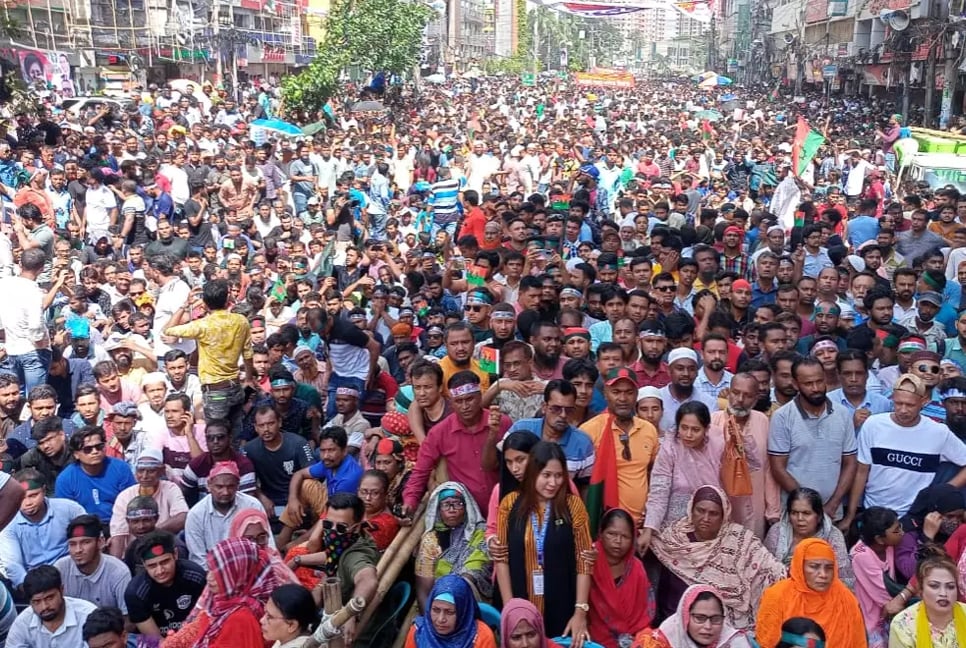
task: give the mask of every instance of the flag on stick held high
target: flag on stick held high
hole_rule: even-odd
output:
[[[792,146],[792,167],[796,176],[800,176],[812,161],[818,150],[825,142],[825,137],[811,127],[804,118],[799,117],[795,135]]]
[[[499,350],[493,347],[485,346],[480,349],[479,366],[481,370],[491,374],[499,375],[499,367],[500,355]]]

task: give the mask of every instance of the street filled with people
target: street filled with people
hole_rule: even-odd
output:
[[[952,648],[966,645],[966,187],[904,176],[903,153],[918,135],[888,99],[804,94],[771,87],[701,87],[690,79],[638,80],[633,88],[602,88],[547,74],[530,85],[509,77],[455,78],[436,85],[345,88],[315,115],[288,115],[276,86],[224,89],[208,83],[138,88],[128,101],[65,110],[49,95],[38,112],[12,115],[0,125],[0,579],[0,648],[313,648],[321,644],[382,648],[793,648]]]

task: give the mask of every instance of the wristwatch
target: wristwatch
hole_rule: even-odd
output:
[[[301,565],[301,556],[296,556],[292,559],[297,568]]]
[[[585,612],[589,612],[590,607],[588,603],[575,603],[574,607],[576,608],[574,609],[579,609]]]

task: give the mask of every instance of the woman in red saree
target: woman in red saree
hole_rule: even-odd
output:
[[[654,606],[650,584],[642,563],[635,556],[635,528],[632,516],[622,509],[611,509],[602,518],[598,539],[594,545],[598,555],[594,565],[589,601],[590,609],[588,626],[591,640],[607,648],[617,648],[624,645],[643,629],[648,627],[653,616]]]

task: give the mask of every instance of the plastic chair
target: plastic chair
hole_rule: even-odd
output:
[[[404,581],[399,581],[393,585],[374,617],[383,619],[382,622],[369,638],[368,646],[390,646],[401,630],[398,626],[411,601],[412,593],[411,585]]]
[[[501,614],[498,610],[491,605],[486,603],[478,603],[481,615],[481,619],[498,637],[500,632]]]
[[[562,648],[569,648],[572,643],[572,639],[569,637],[559,637],[552,640]],[[583,645],[586,648],[603,648],[602,645],[592,641],[585,641]]]

